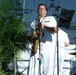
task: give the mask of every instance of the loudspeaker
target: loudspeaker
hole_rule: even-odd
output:
[[[61,27],[68,29],[70,28],[70,24],[75,11],[76,10],[70,10],[63,8],[62,7],[61,14],[59,15],[63,16],[59,18],[58,26]],[[63,18],[62,19],[62,17],[63,17]]]

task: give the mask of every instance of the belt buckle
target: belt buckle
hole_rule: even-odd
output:
[[[41,42],[46,43],[46,41],[44,40]]]

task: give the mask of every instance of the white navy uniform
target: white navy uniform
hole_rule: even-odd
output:
[[[59,59],[59,75],[68,75],[70,73],[66,72],[65,71],[63,68],[65,65],[64,60],[66,57],[65,47],[65,43],[69,43],[69,41],[68,34],[59,28],[58,33],[58,40],[57,38],[57,34],[55,32],[53,36],[53,41],[57,41],[56,40],[58,41],[58,45]],[[56,57],[57,55],[56,56],[57,52],[55,52],[55,68],[54,66],[55,70],[55,73],[54,71],[55,75],[57,75],[57,71],[58,73],[57,68],[57,61],[56,63],[57,59]]]
[[[52,33],[49,33],[46,29],[42,29],[42,31],[44,34],[44,36],[42,37],[40,37],[41,44],[40,42],[41,47],[40,45],[41,50],[40,51],[42,52],[43,56],[43,71],[41,71],[41,75],[53,75],[54,61],[55,46],[56,44],[55,45],[56,42],[51,41],[53,40]],[[39,58],[39,49],[38,47],[37,53],[35,55],[31,57],[29,65],[29,74],[27,75],[39,75],[39,60],[36,59]],[[52,16],[48,16],[44,18],[41,18],[40,20],[41,24],[45,24],[52,27],[56,27],[57,25],[57,23],[54,17]],[[35,20],[31,23],[31,26],[30,30],[29,35],[33,35],[32,32],[33,34],[33,30],[35,30],[36,26],[36,20]],[[45,40],[47,42],[44,43],[41,41]]]

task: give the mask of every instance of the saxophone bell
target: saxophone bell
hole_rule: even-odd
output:
[[[39,31],[34,31],[33,35],[35,36],[33,37],[37,37],[36,38],[40,36],[41,37],[45,36],[44,35],[44,34],[41,30],[40,34]]]

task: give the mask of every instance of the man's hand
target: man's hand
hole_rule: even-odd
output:
[[[69,42],[65,42],[64,44],[66,46],[64,47],[69,46]]]

